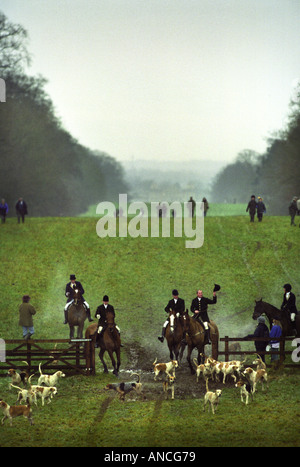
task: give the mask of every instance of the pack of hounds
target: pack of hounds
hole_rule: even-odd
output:
[[[17,390],[17,402],[21,405],[13,405],[11,406],[1,398],[0,401],[0,406],[4,415],[1,422],[2,426],[7,418],[8,419],[11,427],[13,418],[20,416],[26,417],[31,425],[33,425],[32,407],[34,403],[37,407],[37,400],[41,399],[43,407],[46,399],[47,400],[48,405],[57,393],[57,386],[59,379],[65,377],[65,375],[62,371],[58,371],[51,375],[46,375],[42,373],[41,364],[39,364],[39,371],[40,375],[37,383],[35,386],[30,382],[34,374],[30,375],[27,369],[20,372],[14,369],[8,369],[8,377],[10,378],[9,389],[13,388]],[[24,363],[28,365],[27,362],[22,362]]]
[[[208,383],[209,379],[216,382],[221,382],[220,378],[222,374],[222,383],[225,384],[226,378],[231,377],[236,387],[240,389],[241,402],[248,405],[250,397],[252,401],[258,382],[262,385],[264,391],[264,383],[268,386],[268,378],[265,364],[258,354],[257,358],[253,361],[253,365],[256,365],[256,370],[251,367],[244,368],[246,361],[239,361],[219,362],[210,357],[204,357],[204,363],[200,365],[195,357],[194,362],[196,369],[197,383],[202,375],[206,386],[203,409],[205,412],[208,403],[208,411],[210,407],[213,414],[215,414],[217,408],[222,394],[222,389],[218,389],[214,392],[209,390]],[[176,383],[175,369],[179,367],[176,359],[166,363],[158,363],[157,359],[153,362],[154,382],[161,375],[163,391],[168,398],[168,391],[171,391],[171,398],[175,399],[175,381]],[[118,392],[120,400],[124,401],[126,394],[134,390],[138,394],[142,394],[142,385],[139,374],[135,373],[138,377],[138,381],[107,384],[103,390],[113,390]]]
[[[236,387],[240,389],[240,395],[242,403],[249,404],[249,397],[252,401],[258,383],[262,384],[263,391],[265,382],[268,388],[268,380],[266,366],[258,354],[257,358],[253,361],[253,365],[256,365],[256,370],[250,367],[244,368],[246,360],[240,361],[219,362],[210,357],[204,357],[204,363],[198,364],[196,357],[194,360],[196,371],[196,380],[198,383],[202,375],[205,382],[206,390],[204,397],[203,410],[211,408],[212,413],[215,414],[222,394],[222,389],[218,389],[214,392],[209,390],[208,383],[210,379],[216,382],[225,384],[226,378],[231,377]],[[35,374],[29,375],[27,369],[18,373],[15,369],[11,369],[7,372],[10,379],[9,389],[13,388],[17,390],[17,402],[21,405],[15,405],[11,406],[0,398],[0,406],[4,415],[1,422],[2,426],[7,418],[11,426],[13,418],[20,416],[26,417],[31,425],[33,424],[32,409],[33,404],[37,405],[37,400],[41,399],[43,407],[46,399],[48,405],[57,393],[57,386],[59,379],[66,376],[62,371],[58,371],[51,375],[44,375],[39,364],[39,370],[40,375],[36,386],[31,383],[31,379]],[[175,399],[175,386],[176,382],[175,369],[179,367],[176,359],[166,363],[158,363],[157,359],[153,362],[154,382],[159,377],[162,382],[162,388],[167,398],[168,392],[171,391],[171,398]],[[138,395],[143,395],[143,385],[139,373],[133,373],[132,376],[137,376],[137,381],[114,383],[110,383],[103,387],[104,391],[113,390],[117,392],[121,401],[125,401],[125,396],[134,390]],[[23,388],[19,387],[23,384]]]

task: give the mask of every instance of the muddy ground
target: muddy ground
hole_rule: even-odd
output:
[[[116,382],[120,382],[137,381],[137,376],[132,373],[136,373],[140,375],[140,380],[143,385],[143,395],[139,396],[133,391],[126,396],[126,400],[163,400],[167,398],[172,399],[170,390],[167,397],[163,390],[163,384],[164,378],[161,374],[157,377],[157,381],[154,381],[153,363],[158,354],[154,349],[150,350],[135,344],[128,346],[125,345],[122,351],[126,353],[128,363],[121,366],[118,378],[117,377]],[[202,375],[197,384],[196,374],[192,375],[186,359],[186,350],[185,352],[182,361],[176,370],[175,395],[175,399],[181,399],[202,398],[206,391],[205,382]],[[220,382],[209,381],[209,389],[213,391],[217,389],[234,388],[233,379],[228,377],[228,382],[224,383]],[[170,359],[167,350],[165,353],[165,359],[159,359],[158,362],[168,362]],[[193,353],[192,359],[198,355]]]

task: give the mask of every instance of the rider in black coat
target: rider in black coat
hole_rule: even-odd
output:
[[[172,310],[176,312],[180,317],[182,314],[185,310],[185,303],[183,299],[179,298],[179,294],[177,288],[172,291],[173,298],[170,300],[165,308],[165,312],[168,313]],[[162,330],[162,335],[157,337],[162,343],[164,340],[167,326],[169,322],[169,319],[167,319],[164,324]]]
[[[76,281],[76,279],[75,275],[70,275],[70,282],[66,284],[65,294],[67,298],[67,303],[64,309],[65,320],[64,324],[67,324],[68,320],[68,310],[71,305],[72,301],[73,302],[75,290],[79,291],[81,295],[83,300],[83,304],[86,310],[87,316],[89,322],[94,322],[91,318],[89,304],[85,301],[83,296],[84,292],[82,285],[79,281]]]

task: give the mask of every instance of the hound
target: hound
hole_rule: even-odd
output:
[[[266,370],[262,369],[258,369],[257,371],[253,370],[251,367],[247,367],[243,373],[249,382],[251,386],[252,392],[252,394],[254,394],[256,390],[256,386],[259,381],[262,385],[262,390],[264,390],[264,384],[262,383],[266,382],[268,388],[267,378],[267,374]]]
[[[258,366],[257,367],[256,370],[262,369],[266,370],[266,365],[263,361],[260,355],[258,353],[257,355],[257,359],[253,361],[253,364]]]
[[[212,413],[215,414],[215,410],[217,410],[217,407],[219,403],[219,398],[220,398],[222,394],[222,390],[216,390],[215,392],[209,391],[208,386],[208,380],[206,380],[206,393],[204,397],[204,402],[203,411],[205,411],[206,404],[209,402],[211,407]]]
[[[171,376],[170,372],[172,372],[174,377],[175,377],[175,368],[179,367],[178,366],[178,362],[175,360],[173,360],[167,363],[156,363],[157,361],[157,357],[156,359],[153,363],[154,373],[155,373],[154,380],[155,381],[160,372],[164,373],[168,376]]]
[[[125,395],[134,390],[139,394],[141,394],[142,390],[142,384],[140,381],[140,375],[136,373],[133,373],[133,375],[137,375],[138,377],[138,381],[136,382],[131,382],[111,383],[107,384],[104,388],[104,390],[114,390],[118,392],[119,394],[119,398],[121,401],[125,401]]]
[[[245,404],[248,405],[249,396],[250,394],[252,401],[253,399],[253,397],[251,385],[247,382],[243,380],[239,380],[235,385],[236,387],[240,388],[240,392],[241,398],[242,403],[244,403],[243,397],[244,395],[246,400]]]
[[[20,403],[21,404],[23,402],[27,402],[27,401],[31,404],[35,399],[35,395],[34,391],[30,388],[31,389],[23,389],[19,387],[12,384],[11,383],[11,387],[18,389],[19,393],[18,391],[17,401],[15,401]]]
[[[167,380],[165,381],[163,381],[163,390],[166,394],[168,397],[168,390],[170,390],[172,395],[171,398],[174,399],[175,385],[175,376],[173,376],[169,375],[168,377],[167,375]]]
[[[52,375],[46,375],[42,374],[41,367],[41,362],[39,365],[40,378],[39,376],[38,382],[38,386],[42,385],[43,383],[47,386],[51,387],[55,386],[58,382],[58,379],[62,377],[65,377],[65,375],[62,371],[58,371]]]
[[[196,367],[196,371],[197,383],[202,373],[204,380],[211,378],[209,377],[212,377],[212,370],[209,364],[202,364],[198,365],[198,362],[196,358],[193,359],[195,360],[193,360]]]
[[[1,423],[3,425],[5,420],[9,418],[10,426],[12,426],[12,419],[18,416],[22,416],[23,415],[26,419],[27,418],[31,425],[33,425],[32,411],[30,405],[31,404],[25,405],[13,406],[9,406],[5,401],[1,400],[0,401],[0,406],[3,410],[4,416]]]
[[[29,373],[28,370],[21,370],[19,374],[15,369],[9,369],[8,372],[8,376],[11,377],[11,382],[9,385],[9,389],[11,389],[11,384],[17,384],[17,385],[22,383],[24,386],[25,387],[27,383],[29,377]],[[25,363],[26,363],[27,366],[29,364],[26,362],[22,362]]]
[[[31,388],[34,395],[34,401],[37,406],[37,396],[41,398],[42,400],[42,406],[46,405],[44,403],[45,399],[48,399],[48,404],[51,403],[51,400],[56,393],[57,395],[57,388],[55,387],[48,387],[36,385],[31,386]]]

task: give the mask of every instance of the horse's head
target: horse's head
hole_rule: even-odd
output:
[[[255,305],[252,317],[253,320],[258,320],[256,319],[264,313],[264,308],[262,298],[261,299],[257,301],[255,299]]]
[[[187,332],[189,328],[190,321],[190,317],[188,313],[188,309],[186,309],[186,311],[182,314],[181,319],[181,321],[183,325],[184,332]]]
[[[106,320],[108,328],[111,330],[115,327],[114,315],[113,312],[109,311],[107,311],[106,316]]]
[[[81,292],[77,289],[75,289],[74,291],[73,298],[75,307],[76,306],[82,303],[82,296]]]
[[[176,312],[174,310],[170,309],[169,316],[170,332],[173,333],[176,325]]]

